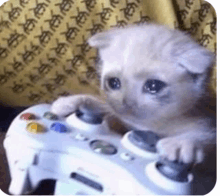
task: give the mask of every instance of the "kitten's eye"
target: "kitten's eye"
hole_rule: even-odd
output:
[[[116,90],[120,89],[121,85],[120,80],[118,78],[114,77],[113,78],[109,78],[107,82],[109,87],[114,90]]]
[[[167,85],[163,82],[159,80],[147,80],[147,81],[144,86],[143,88],[143,92],[148,93],[154,94],[159,92],[160,90],[166,86]]]

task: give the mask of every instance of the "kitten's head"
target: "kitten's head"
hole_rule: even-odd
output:
[[[134,26],[123,29],[116,29],[94,35],[89,41],[90,46],[98,48],[101,61],[100,71],[101,85],[107,96],[107,99],[116,114],[123,120],[131,124],[155,122],[159,119],[163,120],[163,118],[167,119],[181,115],[192,108],[204,92],[204,83],[206,80],[208,71],[212,64],[212,53],[199,45],[186,35],[176,30],[169,29],[163,26],[150,24],[145,26]]]

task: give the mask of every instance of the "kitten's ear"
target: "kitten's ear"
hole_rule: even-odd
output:
[[[177,60],[180,65],[184,67],[190,72],[194,74],[201,74],[205,72],[206,72],[206,70],[212,66],[214,62],[214,54],[201,46],[200,46],[196,44],[195,45],[190,47],[190,48],[185,50],[180,56],[179,54],[178,60]]]
[[[96,48],[101,49],[99,48],[104,48],[109,46],[113,38],[112,33],[108,32],[100,32],[102,33],[98,33],[91,37],[88,41],[89,45]]]

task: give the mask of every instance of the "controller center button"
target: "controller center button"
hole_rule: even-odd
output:
[[[120,157],[124,160],[127,161],[134,160],[134,157],[132,156],[128,153],[121,153]]]
[[[67,130],[66,126],[60,123],[56,122],[57,123],[53,123],[50,128],[51,130],[61,133],[66,133],[67,131]]]
[[[25,113],[21,115],[20,118],[20,119],[25,120],[32,120],[36,119],[36,116],[34,114],[30,113]]]
[[[75,139],[81,141],[85,141],[89,139],[84,135],[80,133],[78,133],[75,137]]]
[[[48,119],[51,120],[57,120],[58,118],[58,116],[50,112],[45,112],[43,116],[43,117]]]
[[[102,154],[111,155],[116,154],[117,152],[117,148],[113,145],[109,143],[102,140],[95,140],[91,142],[90,145],[91,148],[94,152]]]
[[[29,132],[34,133],[41,133],[45,132],[45,129],[43,125],[36,123],[32,122],[28,124],[26,128]]]

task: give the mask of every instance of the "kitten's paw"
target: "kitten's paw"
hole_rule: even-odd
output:
[[[90,110],[94,110],[94,112],[104,113],[104,106],[103,108],[104,103],[103,103],[95,97],[87,95],[73,95],[75,96],[61,97],[54,101],[51,107],[51,112],[52,112],[60,116],[65,116],[74,112],[81,107],[85,108],[89,108]]]
[[[81,97],[77,96],[69,96],[67,97],[61,97],[56,100],[52,103],[51,109],[51,113],[52,112],[60,116],[64,116],[69,114],[75,111],[77,108],[81,101]]]
[[[192,139],[187,138],[187,139],[179,137],[168,137],[158,141],[157,145],[157,149],[159,153],[162,158],[165,158],[171,161],[175,161],[176,160],[180,162],[187,163],[200,163],[203,161],[204,157],[204,153],[202,148],[198,141],[196,141]]]

